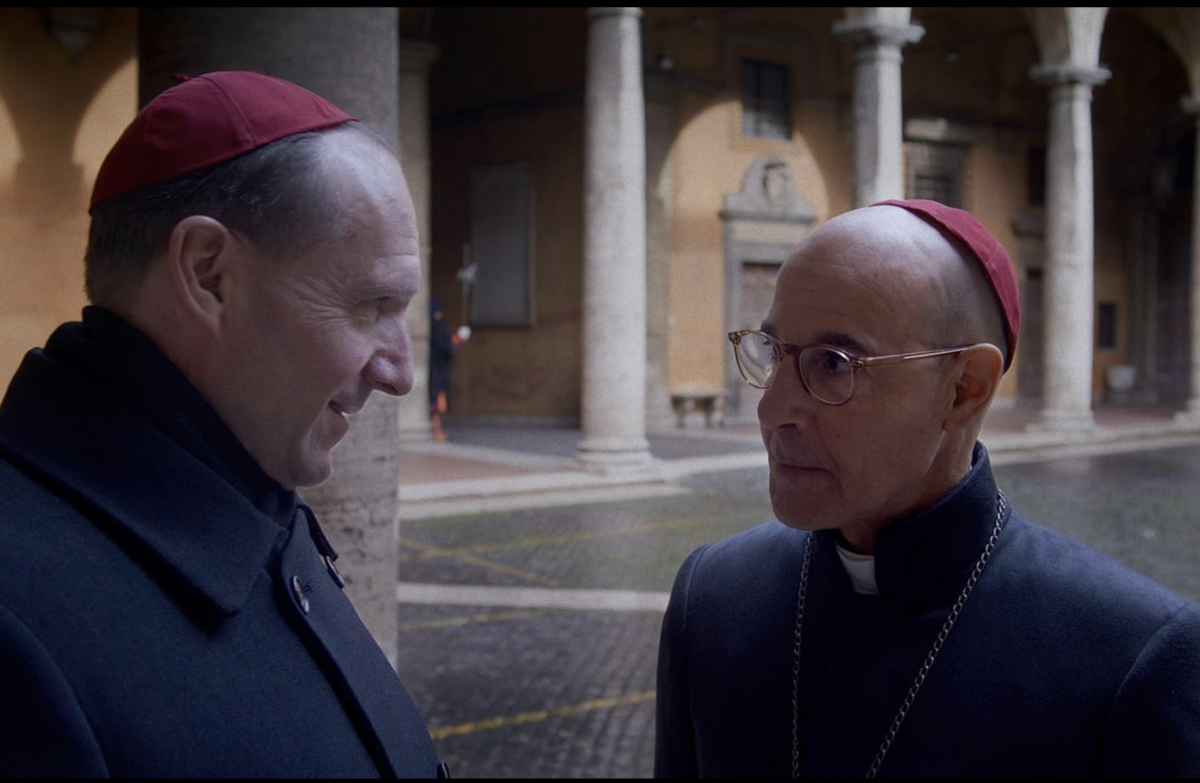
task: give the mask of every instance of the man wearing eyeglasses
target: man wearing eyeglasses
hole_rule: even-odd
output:
[[[656,775],[662,777],[1200,776],[1200,608],[1102,555],[1026,519],[1008,505],[978,438],[985,414],[1014,355],[1021,316],[1013,266],[1003,247],[971,214],[930,201],[892,201],[844,214],[823,225],[796,249],[779,272],[774,300],[762,328],[729,335],[741,374],[764,393],[757,411],[769,459],[771,504],[779,519],[695,551],[679,571],[662,629],[658,676]]]

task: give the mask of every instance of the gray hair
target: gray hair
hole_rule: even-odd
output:
[[[387,145],[380,137],[357,122],[348,122],[331,131],[306,132],[289,136],[222,163],[157,184],[106,199],[94,205],[85,259],[85,287],[88,298],[93,304],[110,305],[122,302],[142,282],[154,258],[165,252],[172,232],[180,221],[194,214],[213,218],[258,248],[265,248],[273,258],[290,256],[314,243],[341,234],[343,219],[337,195],[325,184],[324,146],[344,129],[371,140],[386,149]]]

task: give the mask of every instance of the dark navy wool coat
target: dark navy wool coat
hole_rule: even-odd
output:
[[[437,773],[436,754],[418,711],[320,556],[329,549],[311,513],[296,497],[267,478],[198,394],[147,338],[107,311],[88,307],[82,324],[67,324],[24,360],[0,409],[0,775],[204,777],[430,776]]]
[[[797,713],[801,774],[816,777],[863,777],[871,766],[942,626],[987,543],[996,518],[997,487],[985,451],[978,446],[974,468],[956,489],[931,509],[888,528],[876,543],[877,596],[855,594],[835,550],[832,530],[809,534],[771,522],[693,552],[678,574],[662,630],[658,676],[656,775],[671,777],[791,777],[793,738],[792,675],[798,588],[803,549],[815,540],[802,633]],[[902,723],[877,773],[881,777],[1200,776],[1200,608],[1098,553],[1008,511],[995,550]]]

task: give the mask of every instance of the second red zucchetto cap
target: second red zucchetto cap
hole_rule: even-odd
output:
[[[1020,326],[1020,300],[1016,273],[1009,255],[1001,243],[971,213],[930,200],[911,199],[881,201],[869,206],[896,206],[910,211],[927,222],[957,238],[979,262],[1000,306],[1008,345],[1005,371],[1010,367],[1015,355]]]
[[[110,197],[166,181],[233,158],[290,135],[326,128],[356,119],[322,97],[282,79],[247,71],[220,71],[191,78],[159,94],[141,110],[108,153],[97,175],[89,208]]]

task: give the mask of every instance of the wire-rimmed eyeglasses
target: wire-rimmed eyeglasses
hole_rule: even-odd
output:
[[[833,406],[843,405],[851,399],[855,386],[855,371],[860,368],[956,354],[974,346],[967,346],[870,357],[856,357],[837,347],[825,345],[813,345],[804,347],[788,344],[761,330],[741,330],[728,333],[740,372],[747,383],[756,388],[765,390],[769,387],[786,355],[793,356],[797,373],[810,395],[822,403]]]

